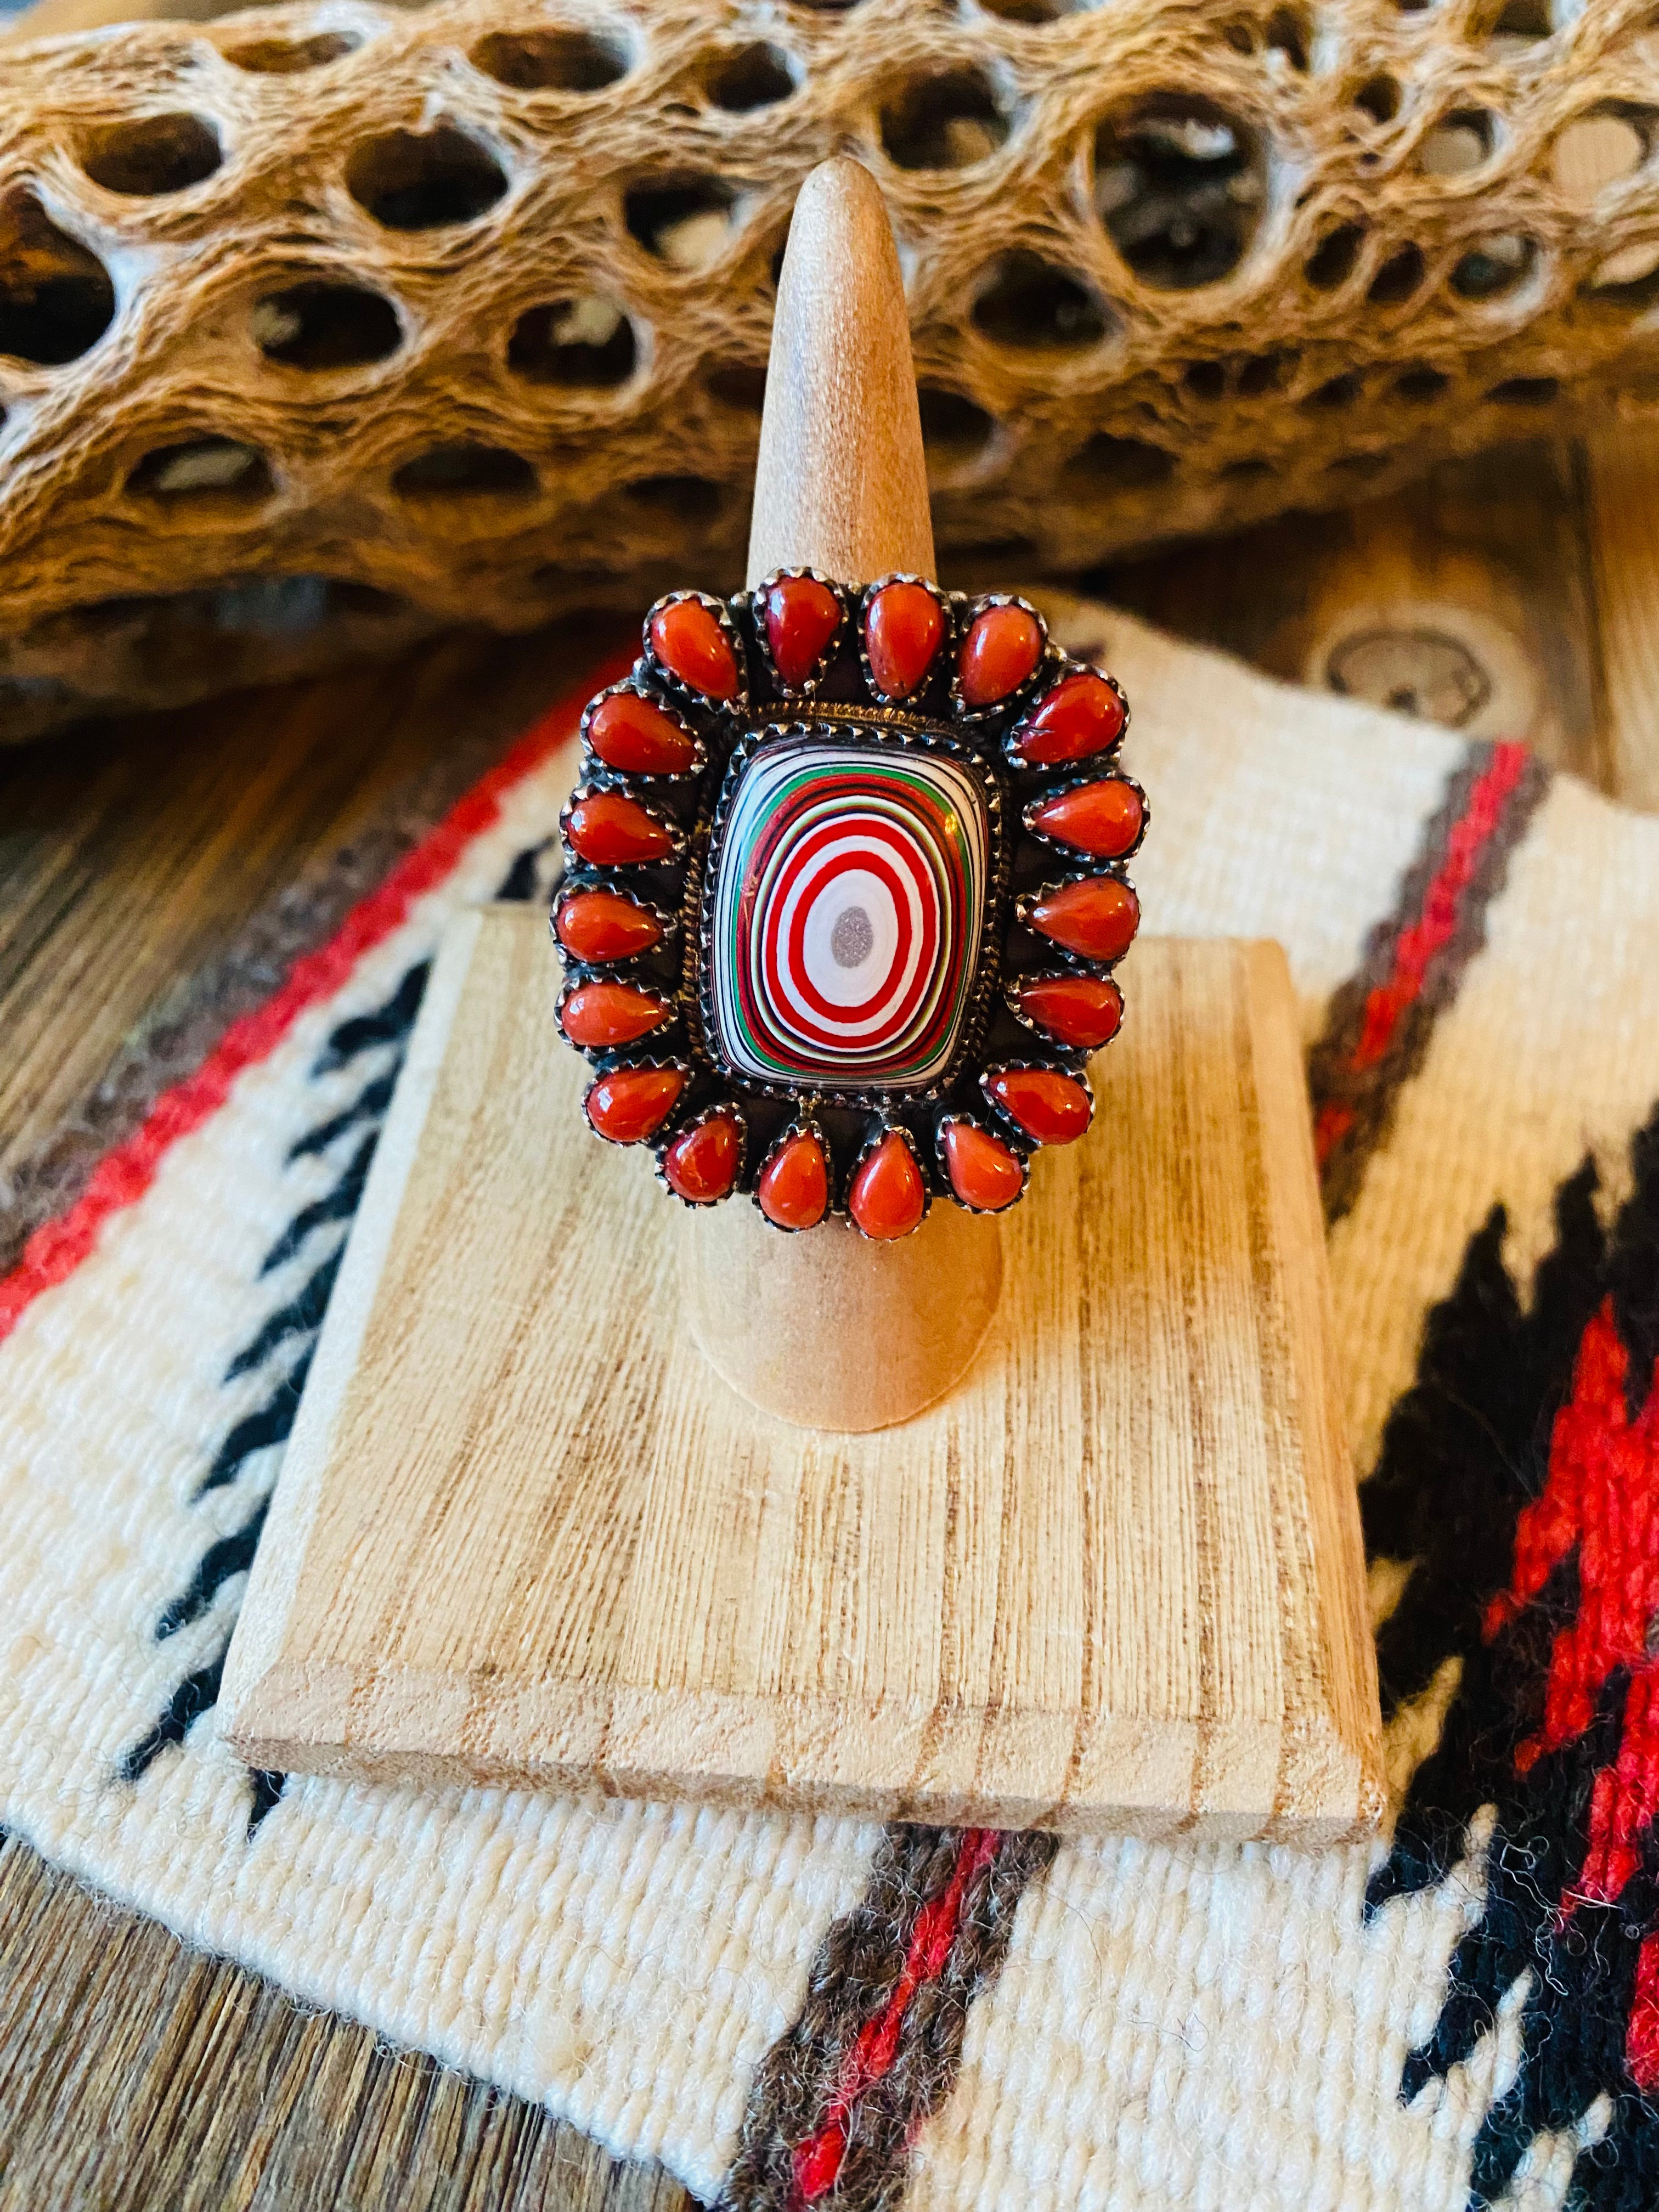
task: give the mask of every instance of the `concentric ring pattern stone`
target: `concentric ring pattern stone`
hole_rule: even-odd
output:
[[[988,802],[980,773],[966,760],[915,742],[899,746],[829,727],[764,742],[742,765],[714,854],[709,985],[714,1048],[732,1073],[751,1081],[838,1092],[928,1090],[947,1075],[962,1044],[984,945],[991,843]]]

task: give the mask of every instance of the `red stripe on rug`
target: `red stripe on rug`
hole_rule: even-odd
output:
[[[858,2097],[880,2081],[893,2064],[906,2012],[918,1989],[943,1972],[959,1926],[963,1899],[971,1880],[994,1854],[1001,1838],[994,1829],[971,1829],[963,1832],[952,1874],[945,1890],[918,1913],[901,1973],[883,2010],[860,2029],[848,2056],[830,2106],[818,2129],[794,2153],[793,2203],[805,2208],[832,2189],[845,2158],[851,2110]]]
[[[1504,823],[1506,807],[1527,767],[1528,750],[1517,743],[1495,744],[1490,760],[1471,789],[1466,809],[1449,830],[1443,859],[1427,886],[1418,917],[1401,930],[1395,942],[1390,973],[1366,995],[1358,1036],[1346,1064],[1354,1073],[1377,1065],[1393,1045],[1405,1015],[1421,995],[1431,962],[1454,939],[1481,855]],[[1316,1121],[1316,1151],[1321,1167],[1357,1120],[1353,1106],[1334,1098],[1322,1106]]]
[[[460,799],[440,823],[349,915],[330,941],[295,963],[281,985],[259,1007],[233,1023],[196,1072],[161,1094],[140,1128],[101,1159],[79,1198],[60,1218],[44,1224],[30,1238],[15,1268],[0,1281],[0,1340],[8,1335],[35,1298],[67,1279],[91,1253],[106,1221],[139,1200],[150,1187],[167,1152],[222,1107],[237,1077],[270,1055],[303,1012],[341,988],[359,962],[403,924],[415,903],[453,874],[470,844],[496,823],[508,793],[575,733],[584,706],[593,692],[627,672],[628,658],[617,656],[595,670],[579,689],[565,695]]]

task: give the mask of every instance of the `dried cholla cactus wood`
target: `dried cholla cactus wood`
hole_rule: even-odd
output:
[[[0,548],[6,582],[0,721],[21,734],[83,695],[97,628],[146,622],[145,603],[292,577],[362,631],[465,618],[527,627],[576,595],[637,605],[681,577],[738,580],[777,260],[799,179],[836,148],[854,149],[878,175],[905,252],[943,563],[967,581],[1084,566],[1119,548],[1384,486],[1427,461],[1589,407],[1637,409],[1659,390],[1659,15],[1650,0],[1595,0],[1555,25],[1548,0],[1117,0],[1095,9],[1053,0],[743,4],[743,0],[447,0],[415,15],[324,0],[196,24],[140,23],[9,49],[0,99]]]

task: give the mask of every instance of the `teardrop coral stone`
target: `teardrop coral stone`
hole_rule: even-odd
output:
[[[855,1173],[848,1200],[854,1221],[866,1237],[884,1242],[905,1236],[919,1225],[926,1208],[926,1193],[920,1170],[905,1139],[896,1131],[890,1131]]]
[[[601,701],[589,719],[588,743],[596,757],[617,771],[649,775],[682,775],[695,763],[695,741],[655,703],[635,692],[616,692]]]
[[[579,1048],[603,1050],[629,1043],[661,1024],[669,1016],[670,1006],[657,994],[615,982],[601,981],[581,984],[565,999],[561,1018],[565,1035]]]
[[[1131,850],[1141,831],[1143,804],[1133,786],[1119,778],[1087,784],[1056,795],[1036,810],[1032,818],[1035,826],[1047,836],[1097,859],[1115,859]]]
[[[1040,1068],[1006,1069],[985,1080],[989,1096],[1036,1142],[1046,1145],[1064,1145],[1081,1136],[1088,1128],[1091,1114],[1088,1093],[1079,1081],[1056,1070]]]
[[[590,1122],[599,1134],[620,1145],[641,1142],[653,1135],[669,1115],[684,1088],[687,1077],[678,1068],[622,1067],[599,1078],[586,1094],[586,1109]]]
[[[943,610],[933,593],[920,584],[901,582],[888,585],[875,595],[866,611],[866,647],[874,682],[884,697],[896,701],[910,696],[924,682],[945,635]]]
[[[1109,979],[1084,975],[1034,978],[1019,988],[1019,1009],[1023,1016],[1060,1042],[1091,1050],[1104,1045],[1115,1035],[1121,1021],[1122,998],[1116,984]]]
[[[829,1196],[827,1165],[820,1142],[810,1131],[801,1131],[773,1152],[759,1178],[757,1194],[761,1211],[774,1224],[791,1231],[811,1228],[822,1220],[828,1207]]]
[[[1038,932],[1083,957],[1108,963],[1121,957],[1133,939],[1140,918],[1138,900],[1130,887],[1110,877],[1087,878],[1065,886],[1039,899],[1030,910],[1030,923]]]
[[[1083,759],[1111,748],[1121,735],[1126,717],[1122,702],[1112,686],[1098,675],[1085,670],[1067,677],[1044,696],[1020,731],[1017,741],[1022,757],[1035,765],[1053,765]]]
[[[718,1114],[677,1136],[663,1153],[663,1172],[672,1189],[682,1198],[694,1204],[710,1204],[726,1197],[734,1185],[741,1160],[741,1136],[737,1122],[728,1115]]]
[[[606,963],[635,957],[658,943],[662,934],[660,925],[647,908],[617,893],[600,889],[574,893],[559,905],[554,927],[559,943],[575,958],[586,963]]]
[[[1040,626],[1031,612],[1018,605],[1004,605],[987,608],[974,621],[963,644],[957,665],[962,698],[969,708],[984,708],[1010,696],[1034,672],[1042,656],[1043,639]]]
[[[621,791],[593,792],[577,802],[568,815],[566,831],[570,845],[583,860],[600,866],[659,860],[672,854],[674,841],[669,830],[653,818],[643,805]]]
[[[1010,1147],[974,1122],[953,1120],[944,1127],[942,1140],[947,1170],[955,1193],[963,1204],[977,1211],[995,1212],[1012,1203],[1022,1193],[1024,1178],[1021,1162]]]
[[[777,674],[786,686],[798,687],[810,678],[840,625],[841,606],[835,594],[825,585],[808,577],[780,578],[767,592],[765,611],[767,639]]]
[[[732,644],[711,609],[696,598],[671,601],[651,615],[649,628],[652,647],[660,663],[691,689],[718,702],[733,699],[740,688],[738,665]]]

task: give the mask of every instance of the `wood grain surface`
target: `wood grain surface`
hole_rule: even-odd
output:
[[[271,2212],[361,2212],[381,2207],[607,2212],[689,2203],[650,2168],[617,2167],[526,2107],[376,2045],[351,2024],[302,2012],[241,1971],[197,1957],[161,1930],[101,1903],[14,1842],[0,1856],[0,2205],[8,2212],[207,2212],[256,2203]],[[0,1127],[14,1167],[127,1041],[161,1024],[186,978],[225,952],[273,884],[313,871],[406,779],[431,769],[490,720],[503,743],[550,693],[574,650],[544,634],[523,640],[451,639],[386,666],[169,714],[103,724],[0,760]],[[1634,805],[1659,805],[1659,551],[1640,452],[1617,440],[1595,455],[1536,446],[1441,473],[1425,491],[1358,511],[1410,575],[1439,570],[1438,532],[1455,527],[1467,560],[1435,605],[1435,623],[1475,657],[1493,604],[1508,605],[1534,707],[1507,728]],[[1301,601],[1340,567],[1357,605],[1369,595],[1347,518],[1292,521],[1106,574],[1095,587],[1170,627],[1299,679],[1307,666],[1290,646]],[[1468,727],[1461,697],[1439,687],[1440,660],[1407,641],[1385,696],[1409,693],[1431,718]],[[235,842],[221,837],[227,803],[256,774],[267,794],[258,821]],[[173,2139],[182,2163],[164,2170],[160,2155]]]
[[[1437,469],[1413,489],[1338,514],[1291,515],[1238,538],[1218,539],[1097,575],[1089,587],[1175,632],[1233,652],[1286,681],[1364,698],[1481,738],[1522,738],[1553,765],[1643,804],[1632,763],[1656,750],[1642,720],[1659,691],[1659,665],[1644,665],[1643,644],[1659,629],[1659,536],[1638,465],[1645,443],[1632,436],[1594,471],[1584,449],[1540,443]]]
[[[370,1778],[569,1786],[955,1824],[1334,1841],[1382,1814],[1380,1730],[1357,1506],[1342,1425],[1297,1007],[1278,945],[1147,939],[1136,947],[1138,1018],[1092,1070],[1100,1109],[1087,1137],[1046,1153],[1003,1236],[1008,1279],[993,1333],[962,1383],[932,1409],[878,1434],[835,1437],[762,1414],[711,1375],[678,1309],[673,1249],[682,1226],[637,1151],[595,1146],[580,1113],[584,1064],[546,1046],[556,969],[540,914],[509,905],[459,916],[446,933],[331,1302],[225,1670],[219,1725],[252,1766]]]
[[[191,1950],[161,1929],[92,1899],[16,1842],[0,1835],[0,2202],[4,2212],[235,2212],[281,2206],[337,2212],[684,2212],[690,2200],[655,2166],[614,2162],[580,2134],[534,2107],[416,2057],[388,2050],[365,2029],[300,2006],[250,1975]]]

